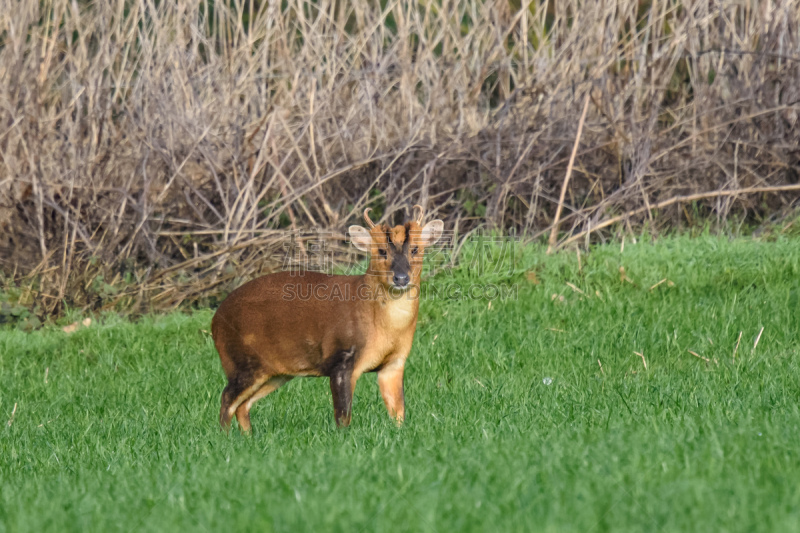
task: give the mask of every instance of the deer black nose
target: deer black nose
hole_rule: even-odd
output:
[[[404,287],[408,285],[410,280],[409,275],[405,273],[401,273],[399,274],[395,274],[393,278],[394,284],[399,287]]]

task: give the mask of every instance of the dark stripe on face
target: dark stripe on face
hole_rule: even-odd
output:
[[[407,274],[410,268],[410,264],[407,257],[402,254],[397,254],[393,257],[391,269],[396,274]]]
[[[395,247],[398,253],[394,254],[392,261],[392,269],[395,274],[408,274],[410,268],[410,264],[407,255],[409,239],[409,227],[407,223],[404,227],[405,233],[405,238],[402,245],[395,243]]]

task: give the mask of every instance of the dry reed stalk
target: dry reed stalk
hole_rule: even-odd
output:
[[[674,197],[654,205],[650,209],[660,209],[678,203],[689,202],[697,200],[728,196],[735,196],[756,193],[770,193],[800,190],[800,184],[794,184],[790,185],[769,187],[753,187],[748,189],[712,191],[685,196]],[[627,219],[635,215],[645,212],[648,208],[639,208],[602,222],[580,233],[573,235],[562,242],[561,246],[568,244],[584,237],[585,235]]]
[[[549,239],[547,253],[550,254],[556,244],[559,222],[566,193],[572,173],[574,163],[582,132],[585,119],[588,109],[590,98],[590,91],[587,91],[584,100],[583,110],[578,124],[578,128],[573,147],[562,186]]]

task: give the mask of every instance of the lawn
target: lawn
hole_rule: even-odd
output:
[[[359,380],[350,429],[336,430],[327,379],[296,379],[252,409],[254,435],[224,434],[218,428],[219,396],[225,382],[208,330],[212,311],[146,317],[135,322],[107,315],[70,335],[51,325],[33,333],[0,330],[0,531],[748,531],[800,531],[800,239],[762,240],[705,236],[653,239],[594,247],[579,258],[574,251],[547,257],[538,245],[520,249],[511,268],[494,270],[468,260],[453,272],[439,272],[428,283],[437,290],[459,285],[462,292],[439,290],[424,302],[406,377],[407,422],[399,429],[388,419],[372,373]],[[468,287],[478,284],[482,298],[468,299]]]

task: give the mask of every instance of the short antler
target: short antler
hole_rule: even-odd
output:
[[[375,225],[372,221],[369,216],[369,212],[373,209],[369,208],[366,208],[363,214],[365,220],[371,229],[375,227]]]
[[[424,215],[424,211],[421,205],[414,205],[413,208],[414,215],[413,217],[415,221],[419,224],[421,224]]]

